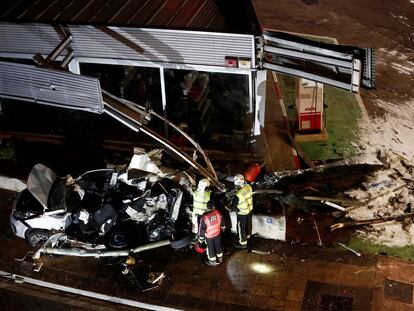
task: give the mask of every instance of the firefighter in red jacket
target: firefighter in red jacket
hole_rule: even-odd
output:
[[[207,265],[214,266],[222,263],[223,255],[221,241],[221,231],[224,226],[222,216],[219,211],[209,204],[209,210],[203,214],[200,223],[198,235],[200,242],[206,241],[207,247],[207,256],[208,258]]]

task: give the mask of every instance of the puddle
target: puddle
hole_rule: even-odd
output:
[[[353,300],[354,299],[350,297],[346,297],[331,295],[322,295],[321,301],[319,306],[318,311],[329,311],[333,310],[344,311],[352,311]]]

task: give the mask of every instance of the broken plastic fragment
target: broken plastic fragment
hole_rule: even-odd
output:
[[[81,210],[79,213],[79,220],[83,221],[86,225],[88,223],[89,219],[89,213],[85,210]]]

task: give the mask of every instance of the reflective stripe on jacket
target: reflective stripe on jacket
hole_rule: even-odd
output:
[[[246,215],[250,213],[252,211],[253,207],[253,197],[252,199],[253,193],[252,188],[251,186],[247,184],[237,191],[236,196],[238,197],[238,201],[237,210],[238,208],[237,214],[242,215]]]
[[[215,210],[203,216],[203,220],[206,226],[206,230],[205,235],[206,238],[213,238],[219,235],[220,235],[221,229],[221,223],[222,217],[219,211]]]
[[[203,215],[207,209],[207,204],[210,200],[211,191],[194,191],[193,196],[193,213],[197,215]]]

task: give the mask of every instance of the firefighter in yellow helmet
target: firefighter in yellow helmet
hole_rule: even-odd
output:
[[[199,181],[198,185],[197,190],[193,192],[193,202],[192,221],[193,233],[197,234],[201,217],[207,211],[208,207],[208,203],[211,198],[211,191],[207,189],[210,185],[209,180],[204,178]]]
[[[236,190],[236,194],[232,201],[232,208],[236,211],[237,215],[237,230],[238,240],[235,244],[235,247],[244,249],[247,248],[247,242],[251,235],[252,221],[253,199],[253,191],[251,186],[245,182],[243,175],[239,174],[234,176],[234,183]]]

